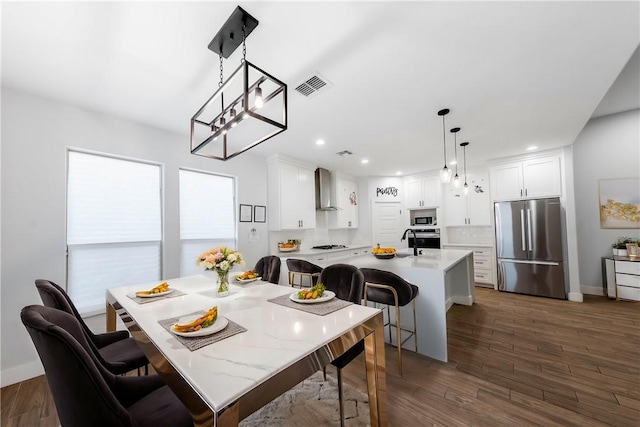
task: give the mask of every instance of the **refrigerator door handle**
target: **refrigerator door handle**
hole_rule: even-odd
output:
[[[499,262],[498,265],[497,273],[498,277],[498,290],[504,290],[505,288],[505,280],[504,275],[505,277],[504,270],[504,266],[502,262]]]
[[[526,251],[526,245],[525,226],[525,221],[524,210],[522,209],[520,210],[521,228],[521,235],[522,247],[522,251]]]
[[[527,209],[527,221],[528,241],[528,249],[529,251],[533,251],[532,234],[532,232],[531,209]]]
[[[498,261],[501,263],[528,264],[541,265],[557,266],[561,264],[558,262],[547,261],[527,260],[502,259]]]

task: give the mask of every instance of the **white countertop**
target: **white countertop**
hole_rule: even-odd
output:
[[[327,249],[322,249],[302,248],[296,251],[282,252],[278,251],[272,255],[274,255],[285,258],[294,258],[297,256],[312,256],[320,254],[325,254],[341,252],[361,249],[366,248],[372,248],[372,245],[349,245],[345,248]]]
[[[396,256],[391,259],[379,259],[371,254],[367,254],[353,258],[348,262],[360,268],[364,267],[392,271],[399,269],[413,268],[439,270],[446,271],[467,257],[471,252],[466,250],[448,249],[420,249],[423,253],[417,256],[413,256],[413,249],[399,249]],[[402,255],[410,255],[405,257]]]
[[[215,298],[216,282],[209,277],[200,275],[167,280],[172,288],[184,291],[186,295],[156,301],[140,305],[125,295],[135,291],[154,287],[158,282],[108,289],[107,293],[117,300],[165,356],[181,374],[215,411],[233,402],[249,390],[273,376],[287,366],[297,361],[338,337],[355,326],[375,316],[380,310],[358,305],[352,305],[325,316],[320,316],[268,302],[270,298],[293,292],[291,288],[262,282],[254,282],[244,285],[231,284],[231,295],[224,298]],[[224,316],[246,328],[247,332],[238,334],[192,352],[178,342],[176,338],[157,322],[169,318],[183,316],[198,310],[206,310],[217,305],[220,316]]]

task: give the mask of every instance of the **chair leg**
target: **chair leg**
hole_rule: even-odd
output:
[[[396,301],[395,307],[396,315],[396,329],[397,341],[398,355],[399,375],[402,376],[402,352],[401,327],[400,312],[397,300]]]
[[[323,367],[323,378],[326,383],[326,367],[327,366]]]
[[[342,426],[340,427],[344,427],[344,421],[345,423],[344,416],[343,397],[342,376],[341,369],[339,368],[338,367],[337,372],[338,387],[339,399],[340,425]]]
[[[416,308],[415,297],[412,302],[413,306],[413,320],[414,324],[413,333],[415,348],[416,353],[418,352],[417,339],[417,327],[416,312]]]
[[[386,306],[387,310],[387,317],[389,324],[389,341],[392,342],[392,336],[391,325],[390,314],[390,310],[389,305]]]
[[[148,364],[145,364],[144,370],[145,374],[146,377],[148,374]]]

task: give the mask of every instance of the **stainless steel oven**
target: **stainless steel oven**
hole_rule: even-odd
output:
[[[419,248],[430,249],[441,249],[440,228],[412,228],[415,233],[415,238],[413,233],[408,233],[408,246],[412,248],[415,243],[415,247]]]

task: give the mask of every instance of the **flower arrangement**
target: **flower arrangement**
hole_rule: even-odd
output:
[[[237,264],[244,265],[244,260],[241,254],[234,250],[224,246],[220,246],[206,251],[197,257],[196,265],[206,270],[214,270],[218,275],[219,280],[218,295],[221,296],[225,296],[229,294],[228,276],[231,269]]]
[[[621,237],[623,236],[619,237],[617,241],[612,244],[612,248],[617,249],[626,249],[626,244],[629,243],[633,243],[637,241],[632,238],[628,237]]]

